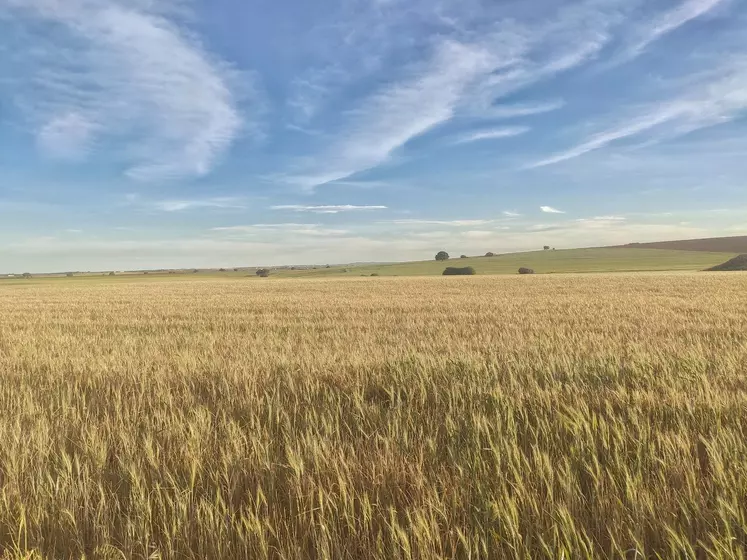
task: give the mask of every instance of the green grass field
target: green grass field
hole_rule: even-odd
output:
[[[272,271],[272,277],[289,278],[313,278],[371,276],[428,276],[441,275],[446,266],[472,266],[479,275],[496,275],[517,274],[519,267],[532,268],[538,274],[564,273],[623,272],[650,271],[699,271],[724,262],[736,255],[732,253],[624,248],[591,248],[550,251],[542,251],[506,254],[489,257],[452,258],[446,262],[438,262],[434,260],[386,264],[333,266],[299,270],[281,269]],[[39,275],[31,279],[5,278],[1,282],[19,284],[49,280],[70,282],[91,281],[118,281],[122,279],[163,280],[219,278],[239,278],[254,277],[255,268],[243,268],[237,271],[230,268],[222,272],[217,270],[183,271],[174,273],[160,272],[134,272],[120,273],[113,277],[105,273],[77,273],[72,279],[61,275]]]
[[[300,277],[317,277],[347,275],[418,276],[440,275],[446,266],[472,266],[481,275],[516,274],[520,267],[529,267],[539,274],[556,273],[701,270],[723,262],[733,257],[732,253],[719,253],[647,249],[609,248],[594,248],[505,254],[491,257],[452,258],[447,262],[428,261],[348,267],[342,273],[343,268],[337,267],[297,271],[277,271],[275,276]]]

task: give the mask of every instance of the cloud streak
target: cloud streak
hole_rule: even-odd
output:
[[[506,127],[475,131],[464,135],[458,138],[455,142],[457,144],[473,143],[474,142],[488,140],[503,139],[518,136],[527,133],[530,129],[529,127],[521,126],[515,127]]]
[[[554,208],[550,206],[541,206],[540,209],[543,213],[562,214],[566,213],[565,212],[561,210]]]
[[[673,98],[649,105],[639,114],[630,116],[624,124],[612,127],[592,135],[586,140],[571,148],[530,164],[529,168],[548,166],[575,158],[623,140],[649,133],[648,144],[679,137],[698,130],[730,122],[742,116],[747,110],[747,59],[738,56],[726,61],[722,61],[721,67],[702,76],[688,91]]]
[[[657,17],[649,24],[640,27],[638,31],[636,41],[627,48],[623,58],[629,60],[641,55],[649,45],[686,24],[705,15],[720,5],[726,4],[729,0],[687,0],[671,10],[664,13]]]
[[[300,212],[307,212],[319,214],[335,214],[345,212],[380,210],[386,210],[388,206],[376,205],[363,206],[349,205],[276,205],[271,207],[272,210]]]
[[[391,220],[379,223],[402,225],[422,226],[427,225],[452,226],[455,227],[468,227],[484,225],[494,222],[491,220],[478,219],[470,220],[437,220],[415,219],[402,219],[398,220]]]
[[[321,227],[317,224],[287,223],[277,223],[275,224],[259,224],[219,227],[212,228],[211,231],[218,232],[230,235],[247,236],[266,236],[270,234],[275,238],[291,235],[300,235],[320,237],[327,237],[344,236],[351,232],[347,230]]]
[[[29,119],[39,125],[38,143],[46,154],[67,159],[82,158],[102,143],[119,145],[129,177],[143,180],[160,180],[178,177],[206,175],[239,135],[243,125],[232,86],[236,77],[226,65],[213,57],[176,21],[173,11],[145,1],[127,3],[114,0],[0,0],[0,8],[6,7],[15,22],[37,42],[22,63],[36,69],[34,81],[16,85]],[[56,32],[47,37],[38,32],[40,22],[53,24]]]
[[[508,118],[552,111],[563,105],[559,100],[542,104],[496,105],[497,100],[537,82],[586,63],[594,58],[609,41],[608,28],[618,20],[613,10],[600,9],[601,3],[589,1],[576,6],[559,9],[551,23],[523,24],[498,17],[493,25],[480,27],[480,33],[472,34],[471,39],[458,38],[456,33],[442,35],[425,49],[431,56],[423,61],[409,65],[397,80],[391,80],[379,90],[363,99],[352,109],[342,113],[344,118],[338,129],[330,137],[330,148],[298,162],[285,180],[306,189],[347,178],[389,162],[408,143],[444,124],[459,118]],[[487,136],[466,141],[491,138]],[[439,23],[452,21],[448,18]]]

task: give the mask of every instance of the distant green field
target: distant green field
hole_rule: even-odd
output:
[[[622,272],[647,271],[691,271],[702,270],[724,262],[736,255],[732,253],[626,248],[593,248],[581,249],[516,253],[487,257],[453,258],[446,262],[426,261],[384,264],[337,266],[298,270],[283,269],[273,270],[272,277],[287,278],[314,278],[370,276],[426,276],[441,275],[447,266],[472,266],[479,275],[494,275],[517,274],[520,267],[532,268],[537,274],[562,273]],[[4,283],[22,284],[46,281],[75,283],[80,282],[96,282],[194,280],[210,278],[255,278],[254,269],[228,270],[222,272],[215,270],[200,270],[197,274],[190,271],[172,273],[152,272],[145,274],[141,272],[120,273],[115,276],[101,273],[78,273],[72,278],[61,276],[36,276],[31,279],[9,278],[0,280]]]
[[[492,257],[451,258],[448,262],[426,261],[379,265],[371,265],[342,268],[338,267],[296,271],[277,271],[274,276],[296,277],[355,276],[377,274],[383,276],[418,276],[441,275],[446,266],[473,266],[478,274],[486,275],[507,274],[516,274],[521,266],[531,268],[538,274],[556,273],[700,270],[722,263],[734,256],[730,253],[713,253],[696,251],[614,248],[594,248],[505,254]]]

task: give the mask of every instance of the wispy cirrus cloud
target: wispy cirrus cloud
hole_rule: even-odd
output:
[[[134,206],[149,211],[168,212],[168,213],[194,210],[199,209],[233,209],[237,210],[246,208],[245,200],[237,197],[211,197],[195,199],[168,199],[156,200],[145,198],[137,193],[130,193],[125,196],[125,205]]]
[[[396,81],[390,80],[379,90],[363,98],[349,110],[340,113],[343,118],[336,130],[331,131],[329,149],[298,160],[284,180],[307,189],[352,176],[390,161],[397,151],[414,139],[459,117],[505,118],[551,111],[561,107],[561,101],[536,105],[496,106],[496,100],[530,85],[593,60],[610,39],[608,29],[620,20],[615,8],[620,2],[611,0],[606,3],[586,1],[572,7],[560,7],[551,23],[524,23],[498,17],[494,25],[479,25],[469,40],[459,36],[461,27],[475,25],[455,3],[449,6],[449,16],[442,13],[436,24],[453,27],[421,50],[431,53],[429,58],[409,65]],[[481,12],[480,21],[484,23],[487,14]]]
[[[391,220],[380,222],[382,224],[408,225],[413,226],[427,226],[432,225],[460,227],[468,227],[485,225],[493,222],[493,220],[476,219],[472,220],[438,220],[416,219],[400,219],[398,220]]]
[[[181,2],[98,0],[0,0],[0,8],[16,29],[22,29],[34,47],[19,45],[13,56],[14,64],[33,69],[27,81],[15,80],[12,84],[30,123],[38,128],[38,143],[45,154],[64,159],[83,159],[104,143],[118,146],[128,176],[144,180],[160,180],[183,176],[201,176],[207,174],[239,135],[243,125],[234,88],[236,76],[227,65],[209,54],[179,20]]]
[[[503,211],[502,214],[507,217],[511,218],[520,217],[523,215],[515,211]]]
[[[527,133],[531,128],[524,126],[518,126],[516,127],[504,127],[482,130],[474,131],[461,136],[454,142],[457,144],[473,143],[474,142],[488,140],[503,139],[518,136]]]
[[[153,202],[152,205],[155,209],[167,212],[175,212],[198,209],[211,208],[221,208],[242,209],[246,207],[236,198],[232,197],[215,197],[215,198],[191,200],[166,200]]]
[[[556,100],[542,103],[504,104],[497,105],[485,111],[484,116],[497,119],[507,119],[528,116],[537,115],[558,110],[564,106],[565,102],[561,100]]]
[[[218,227],[212,228],[211,231],[230,235],[247,236],[261,236],[275,238],[279,236],[296,235],[304,235],[320,237],[328,237],[343,236],[349,234],[349,230],[344,229],[323,227],[318,224],[290,223],[260,224],[258,224]]]
[[[454,41],[445,41],[438,49],[434,59],[407,80],[391,85],[367,98],[361,107],[348,113],[348,122],[331,152],[322,156],[323,166],[315,165],[306,171],[289,177],[289,181],[305,188],[310,188],[333,181],[344,179],[360,171],[372,168],[386,161],[397,148],[439,124],[450,119],[467,85],[477,76],[489,69],[488,53],[482,48],[464,45]]]
[[[560,214],[564,214],[565,212],[563,211],[550,206],[542,206],[541,205],[540,210],[545,213]]]
[[[343,212],[368,211],[375,210],[386,210],[388,206],[376,205],[361,206],[355,205],[276,205],[271,207],[272,210],[290,211],[297,212],[307,212],[321,214],[335,214]]]
[[[76,112],[71,112],[66,114],[61,114],[51,119],[37,132],[37,143],[40,150],[51,158],[70,161],[84,160],[91,150],[93,141],[99,127],[96,123],[90,121]]]
[[[616,142],[648,133],[647,140],[649,144],[681,136],[705,128],[730,122],[747,113],[747,59],[740,55],[721,62],[720,67],[701,75],[698,80],[683,93],[678,93],[672,98],[653,103],[639,110],[640,112],[625,119],[624,123],[594,134],[575,146],[528,165],[531,168],[541,167],[566,161],[605,147]]]
[[[638,26],[631,44],[627,46],[622,56],[622,60],[630,60],[640,55],[653,43],[668,34],[673,32],[684,25],[707,14],[719,6],[727,4],[730,0],[686,0],[672,9],[657,16],[647,23]]]

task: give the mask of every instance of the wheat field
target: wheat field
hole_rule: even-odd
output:
[[[0,558],[172,559],[737,558],[747,557],[747,274],[660,273],[644,274],[445,278],[361,278],[333,280],[221,279],[132,282],[120,279],[96,281],[57,280],[0,284]]]

